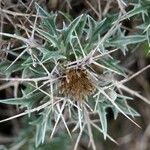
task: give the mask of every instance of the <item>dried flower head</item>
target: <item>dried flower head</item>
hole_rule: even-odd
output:
[[[85,99],[88,96],[94,91],[95,87],[90,78],[86,70],[84,69],[79,68],[77,69],[69,69],[65,70],[64,75],[63,73],[63,77],[60,81],[60,84],[59,89],[60,93],[65,95],[65,96],[77,101],[78,100],[80,101]]]

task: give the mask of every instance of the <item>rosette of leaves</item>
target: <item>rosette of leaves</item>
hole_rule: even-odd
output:
[[[135,124],[137,125],[129,116],[134,117],[139,115],[135,110],[128,105],[127,101],[132,98],[123,95],[118,89],[115,74],[125,77],[127,76],[118,64],[120,62],[113,58],[110,53],[115,49],[121,49],[124,54],[126,53],[127,45],[132,44],[139,43],[146,40],[147,36],[141,32],[141,34],[125,36],[121,28],[120,22],[137,14],[141,13],[145,14],[149,7],[142,4],[139,6],[135,6],[135,8],[117,20],[116,19],[116,15],[109,16],[101,20],[96,21],[91,16],[84,14],[72,20],[66,15],[61,13],[57,14],[47,12],[36,3],[37,12],[37,16],[40,16],[40,25],[33,26],[33,30],[35,33],[34,40],[31,41],[23,39],[24,44],[18,57],[13,61],[5,61],[0,64],[1,75],[6,76],[9,81],[14,81],[20,85],[21,85],[19,93],[20,97],[2,100],[0,102],[6,104],[16,105],[21,108],[27,108],[24,112],[1,121],[2,122],[28,114],[31,119],[31,124],[36,126],[35,141],[37,147],[42,143],[44,143],[46,138],[53,137],[55,133],[58,137],[61,130],[66,130],[71,138],[77,132],[77,140],[74,149],[76,149],[82,135],[83,134],[88,135],[90,143],[93,149],[96,149],[93,136],[92,129],[95,128],[104,135],[104,139],[108,138],[114,142],[116,142],[107,134],[107,108],[111,108],[114,114],[115,120],[120,112],[121,113]],[[11,74],[19,74],[20,78],[11,78]],[[64,20],[62,23],[57,23],[61,14]],[[98,122],[96,117],[92,117],[93,113],[98,116]],[[17,37],[20,41],[22,39]]]

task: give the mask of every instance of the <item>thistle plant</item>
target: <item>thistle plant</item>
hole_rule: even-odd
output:
[[[141,127],[134,120],[134,118],[141,115],[128,104],[128,100],[133,99],[130,97],[125,95],[123,91],[133,95],[150,104],[149,100],[144,97],[137,92],[130,89],[123,84],[125,83],[149,67],[149,66],[129,77],[127,73],[121,66],[119,60],[113,57],[113,53],[117,53],[119,50],[124,56],[129,51],[128,46],[131,44],[135,46],[144,41],[147,41],[150,46],[149,33],[149,26],[146,19],[149,15],[150,6],[143,2],[137,4],[133,2],[133,10],[119,16],[117,14],[111,15],[99,20],[96,20],[87,14],[83,14],[74,19],[61,12],[55,13],[49,13],[37,4],[36,5],[37,14],[35,15],[34,22],[31,27],[33,32],[29,33],[26,29],[27,34],[27,38],[18,35],[14,35],[7,33],[0,33],[3,36],[17,39],[20,46],[14,49],[9,50],[16,53],[14,61],[5,60],[0,63],[0,72],[1,76],[0,80],[4,81],[14,87],[14,98],[0,100],[0,103],[14,105],[25,111],[18,114],[0,121],[3,122],[26,115],[29,117],[29,123],[37,129],[33,134],[35,137],[35,145],[37,147],[53,138],[62,137],[63,139],[62,133],[67,132],[71,140],[76,136],[76,141],[73,149],[77,150],[78,145],[83,135],[87,135],[89,145],[93,150],[97,150],[94,141],[93,129],[95,129],[102,134],[106,141],[107,138],[117,144],[117,142],[108,134],[107,127],[107,111],[109,107],[112,110],[114,119],[117,119],[119,113],[120,113],[138,127]],[[125,35],[125,30],[122,29],[122,22],[125,20],[139,15],[143,24],[136,27],[139,28],[138,32],[133,35]],[[60,16],[64,19],[59,25],[57,22]],[[12,77],[14,73],[16,76]]]

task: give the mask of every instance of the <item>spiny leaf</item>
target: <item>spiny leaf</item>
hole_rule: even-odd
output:
[[[134,116],[140,116],[140,114],[132,108],[126,104],[124,99],[118,99],[117,98],[116,103],[118,106],[118,108],[119,106],[121,110],[122,109],[127,115]]]
[[[148,10],[146,9],[149,9],[150,7],[150,5],[137,5],[139,6],[135,6],[134,9],[133,9],[124,15],[120,18],[120,21],[127,19],[137,14],[144,13]]]
[[[48,31],[51,35],[55,35],[56,36],[57,35],[56,24],[55,25],[56,18],[56,14],[46,12],[45,10],[36,3],[36,7],[38,14],[42,16],[41,19],[42,20],[41,25],[42,27],[48,29]]]
[[[37,147],[42,143],[43,145],[45,138],[47,129],[48,129],[50,125],[51,127],[51,122],[49,122],[51,110],[52,109],[48,108],[44,111],[43,111],[41,115],[36,122],[36,140],[35,138],[36,147]]]
[[[62,32],[63,37],[64,45],[66,45],[71,41],[69,40],[73,38],[71,37],[74,30],[75,32],[75,29],[81,20],[83,16],[84,15],[82,15],[78,17],[70,23],[68,27],[65,28]]]
[[[132,36],[127,36],[117,39],[111,40],[113,41],[109,41],[111,44],[116,46],[119,45],[126,45],[138,43],[142,42],[146,40],[146,36],[144,35],[130,35]]]
[[[107,115],[104,105],[101,103],[99,103],[97,107],[97,111],[100,118],[101,126],[102,124],[102,129],[104,137],[105,140],[107,136],[107,120],[106,113]]]
[[[0,103],[12,105],[20,105],[23,109],[25,107],[31,109],[29,108],[33,108],[32,107],[35,103],[36,102],[42,98],[43,96],[43,94],[39,93],[34,93],[36,94],[31,94],[27,96],[24,96],[20,98],[13,98],[2,100],[0,100]]]
[[[44,48],[39,48],[40,50],[43,54],[43,56],[41,61],[45,62],[45,61],[53,59],[53,60],[66,59],[66,58],[63,54],[62,56],[62,51],[61,50],[57,51],[50,51],[47,49],[43,47]]]
[[[59,49],[61,49],[60,44],[58,40],[58,37],[51,34],[50,33],[38,28],[36,28],[36,30],[39,34],[45,38],[45,40],[46,40],[50,43],[51,43],[53,47],[55,47]]]
[[[120,75],[125,76],[126,76],[125,73],[121,67],[119,67],[117,63],[119,63],[115,60],[110,58],[106,59],[101,59],[99,62],[103,65],[111,69],[112,70],[113,70]]]

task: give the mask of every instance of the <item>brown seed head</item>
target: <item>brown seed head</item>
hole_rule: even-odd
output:
[[[87,70],[79,69],[68,69],[68,71],[67,69],[63,75],[63,77],[60,81],[60,84],[59,89],[60,93],[65,95],[65,96],[77,101],[79,100],[79,101],[83,100],[93,92],[95,88],[94,85],[90,79],[86,71]]]

